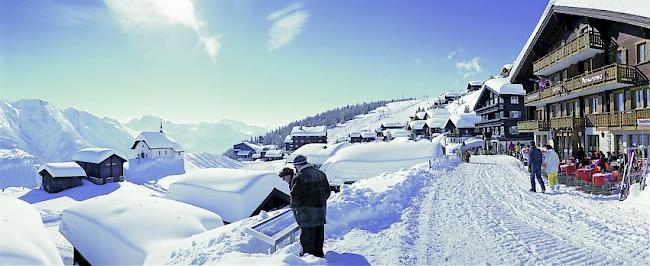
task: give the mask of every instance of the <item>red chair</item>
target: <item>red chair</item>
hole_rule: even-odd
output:
[[[605,189],[604,188],[607,182],[604,174],[597,173],[599,174],[593,174],[592,191],[595,195],[595,192],[596,188],[600,188],[600,189],[603,193]]]
[[[613,171],[612,174],[612,181],[615,182],[620,182],[622,180],[622,176],[620,172],[616,171]]]

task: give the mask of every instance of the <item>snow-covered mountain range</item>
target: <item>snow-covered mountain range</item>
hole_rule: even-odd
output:
[[[34,186],[34,169],[37,164],[70,160],[73,154],[82,148],[93,147],[105,147],[119,150],[130,156],[130,148],[136,135],[142,131],[157,131],[161,121],[158,117],[146,116],[123,124],[116,120],[107,117],[101,118],[90,113],[71,108],[61,109],[46,101],[29,99],[12,102],[0,99],[0,187],[13,186]],[[220,154],[235,142],[262,134],[266,129],[261,127],[248,125],[239,121],[226,120],[217,123],[177,124],[163,120],[164,131],[170,136],[180,142],[189,153],[200,152],[204,154],[201,158],[205,158],[209,153]],[[187,156],[189,160],[200,157]],[[205,162],[197,162],[198,166]]]

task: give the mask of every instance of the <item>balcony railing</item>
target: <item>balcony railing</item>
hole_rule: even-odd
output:
[[[632,127],[637,125],[636,118],[650,118],[650,109],[645,109],[643,110],[635,110],[627,112],[617,112],[594,114],[587,114],[587,125],[594,127]]]
[[[565,128],[579,128],[584,127],[585,123],[585,122],[584,118],[567,117],[564,117],[560,118],[556,118],[550,119],[550,128],[556,129]]]
[[[518,128],[518,132],[524,133],[538,131],[543,131],[548,130],[548,123],[547,121],[537,120],[529,120],[525,121],[519,121],[517,124]]]
[[[612,64],[585,73],[557,84],[541,92],[537,91],[532,92],[526,95],[524,102],[526,104],[562,95],[587,89],[594,88],[606,85],[619,83],[622,84],[636,84],[641,78],[636,67],[627,65]]]
[[[546,68],[575,55],[590,48],[599,49],[603,49],[604,43],[599,33],[592,30],[590,30],[583,33],[576,38],[563,45],[547,54],[533,63],[533,72],[536,73]]]

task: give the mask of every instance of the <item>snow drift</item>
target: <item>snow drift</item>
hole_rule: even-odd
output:
[[[209,211],[187,204],[159,197],[135,195],[121,196],[108,195],[87,200],[63,211],[59,230],[90,263],[96,265],[131,265],[147,263],[147,259],[156,258],[175,242],[223,225],[221,217]]]
[[[3,209],[0,212],[0,263],[4,265],[64,265],[54,245],[48,237],[37,209],[25,202],[14,198],[4,196],[0,196],[0,207]]]
[[[441,145],[436,142],[420,141],[422,142],[401,142],[379,143],[369,143],[354,145],[342,150],[325,162],[320,169],[326,173],[331,185],[338,185],[348,181],[355,181],[366,178],[376,176],[382,173],[392,172],[434,159],[442,156],[442,152]]]
[[[307,158],[307,162],[316,165],[322,165],[329,158],[335,154],[339,151],[351,145],[350,143],[346,142],[342,142],[335,144],[326,144],[314,143],[306,144],[302,146],[292,153],[292,155],[288,159],[289,162],[293,161],[293,158],[298,155],[302,155]]]
[[[287,195],[291,194],[288,185],[276,173],[265,171],[260,171],[237,169],[215,168],[207,168],[194,171],[174,178],[175,182],[170,185],[166,197],[175,200],[203,208],[218,214],[226,221],[233,222],[249,217],[275,189]]]

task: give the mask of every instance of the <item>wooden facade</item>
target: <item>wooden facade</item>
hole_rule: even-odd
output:
[[[519,132],[518,121],[525,121],[526,110],[523,101],[523,95],[505,94],[500,94],[490,89],[484,89],[479,97],[475,110],[476,114],[481,117],[481,121],[476,123],[476,129],[480,135],[490,132],[493,139],[504,140],[502,141],[532,139],[532,133],[527,133]]]
[[[572,151],[582,146],[587,151],[622,152],[623,146],[648,144],[648,139],[643,137],[636,125],[636,118],[650,118],[650,87],[647,80],[650,75],[650,27],[630,22],[630,15],[599,10],[585,13],[606,13],[610,20],[599,19],[582,15],[577,7],[572,13],[551,11],[544,20],[544,25],[536,35],[535,42],[531,43],[512,77],[512,82],[522,84],[527,92],[524,101],[527,108],[525,112],[529,120],[518,122],[519,131],[534,133],[536,141],[541,144],[553,144],[561,157],[570,157]],[[542,76],[549,82],[539,81]]]
[[[42,180],[42,187],[46,192],[51,193],[56,193],[64,190],[82,185],[81,180],[83,176],[56,177],[53,177],[51,173],[44,169],[39,172]]]
[[[95,184],[101,185],[106,183],[115,182],[120,182],[124,180],[124,174],[123,165],[126,159],[120,157],[114,154],[102,161],[97,163],[78,161],[75,162],[82,167],[86,173],[86,178]]]

